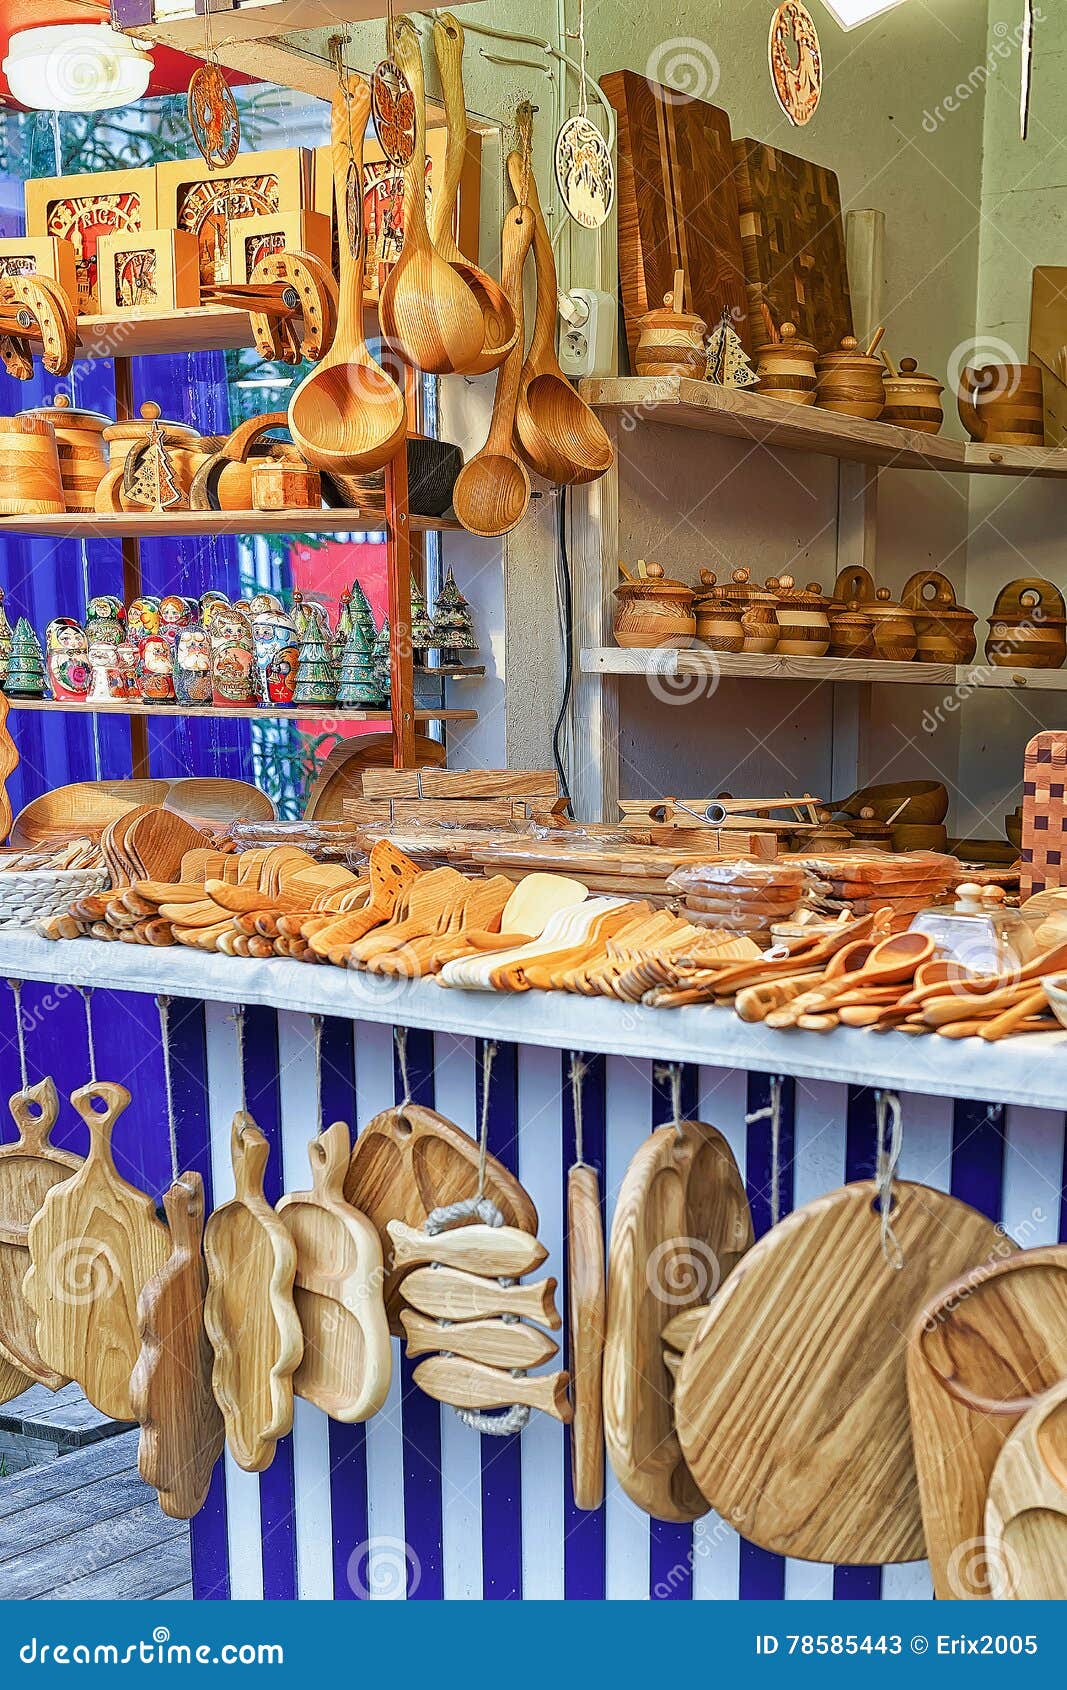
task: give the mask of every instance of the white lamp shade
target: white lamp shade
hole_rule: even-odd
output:
[[[141,98],[147,90],[152,70],[152,56],[106,24],[72,23],[25,29],[12,34],[3,67],[12,97],[27,108],[73,112],[100,110],[123,106]]]
[[[903,0],[823,0],[828,9],[843,29],[849,30],[878,16],[903,3]]]

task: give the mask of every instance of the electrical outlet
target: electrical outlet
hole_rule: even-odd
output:
[[[613,368],[617,327],[616,299],[605,291],[575,287],[569,294],[570,315],[561,326],[559,346],[559,361],[564,374],[573,379],[609,374]]]

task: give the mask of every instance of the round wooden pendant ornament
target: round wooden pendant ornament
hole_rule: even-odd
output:
[[[814,20],[801,0],[784,0],[772,16],[769,34],[769,61],[773,87],[780,107],[795,126],[805,126],[814,115],[820,101],[823,76],[821,50]]]
[[[211,170],[220,169],[232,163],[238,152],[241,136],[239,112],[231,89],[219,64],[214,60],[197,67],[190,80],[187,98],[188,122],[196,145]]]
[[[585,229],[599,228],[607,219],[614,203],[615,174],[610,152],[603,137],[586,116],[579,114],[567,119],[557,134],[554,156],[555,175],[562,201],[570,217]]]

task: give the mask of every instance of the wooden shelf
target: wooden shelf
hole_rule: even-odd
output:
[[[209,306],[178,310],[165,313],[132,311],[111,315],[79,316],[77,326],[78,344],[76,356],[79,360],[225,350],[252,347],[254,343],[249,314],[237,307]]]
[[[389,724],[392,716],[387,709],[354,709],[337,706],[331,707],[293,706],[282,707],[220,706],[186,706],[139,702],[90,704],[86,703],[12,697],[7,700],[12,710],[94,714],[133,717],[155,716],[168,717],[177,722],[192,719],[282,719],[345,722],[369,722]],[[474,709],[416,708],[414,714],[417,722],[446,721],[477,721],[478,713]]]
[[[0,516],[0,535],[15,534],[73,540],[236,535],[248,536],[278,534],[323,534],[384,531],[387,522],[384,509],[358,508],[262,512],[256,511],[218,512],[187,511],[103,514],[70,512],[51,516]],[[453,518],[432,519],[412,515],[409,520],[412,532],[455,531],[461,527]]]
[[[793,405],[764,395],[671,375],[657,378],[634,377],[586,380],[579,385],[581,393],[595,409],[630,417],[635,425],[651,423],[706,432],[792,450],[805,451],[882,467],[959,473],[1067,478],[1067,448],[984,446],[917,432],[887,424],[851,418],[810,406]]]
[[[979,658],[966,665],[831,658],[793,657],[775,654],[718,654],[701,647],[677,650],[598,647],[581,650],[580,669],[587,674],[654,677],[669,681],[685,676],[834,682],[948,686],[953,688],[1056,692],[1067,691],[1067,670],[1026,670],[990,667]]]

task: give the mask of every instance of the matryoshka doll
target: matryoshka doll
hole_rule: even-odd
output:
[[[84,630],[79,623],[68,617],[56,617],[47,624],[45,643],[45,659],[47,682],[52,698],[58,701],[84,702],[90,689],[92,675],[88,661],[88,644]]]
[[[141,639],[138,646],[137,673],[140,696],[147,702],[164,703],[175,703],[175,691],[173,673],[173,653],[171,643],[161,631]]]
[[[159,629],[160,615],[160,598],[152,596],[142,596],[132,601],[128,607],[126,637],[135,647],[139,646],[141,640],[157,633]]]
[[[87,701],[91,703],[109,703],[125,699],[125,685],[118,668],[118,649],[116,645],[94,640],[88,647],[88,658],[92,679]],[[116,682],[121,689],[116,692]]]
[[[198,602],[184,595],[170,594],[163,597],[160,601],[159,624],[158,633],[168,641],[173,656],[179,634],[182,629],[196,624],[200,614]]]
[[[178,635],[174,663],[174,683],[176,696],[179,703],[193,706],[210,704],[212,700],[212,666],[211,637],[206,627],[195,626],[181,629]]]
[[[127,623],[127,613],[121,600],[112,595],[99,595],[89,599],[86,612],[85,634],[89,645],[98,644],[116,646],[126,637]]]
[[[270,703],[284,705],[292,704],[298,663],[298,638],[293,620],[282,611],[259,614],[253,620],[253,635],[262,696]]]
[[[229,602],[225,594],[215,589],[208,589],[200,595],[198,603],[200,622],[206,629],[209,625],[213,607],[218,606],[228,607]]]
[[[282,600],[276,595],[267,591],[262,591],[251,596],[246,602],[246,608],[249,615],[253,620],[258,616],[284,614]]]
[[[231,609],[212,616],[210,632],[213,700],[218,705],[255,705],[258,701],[258,677],[252,633],[246,617]]]
[[[127,638],[116,647],[116,666],[112,674],[111,681],[114,696],[118,699],[133,700],[140,696],[139,666],[139,645]]]

